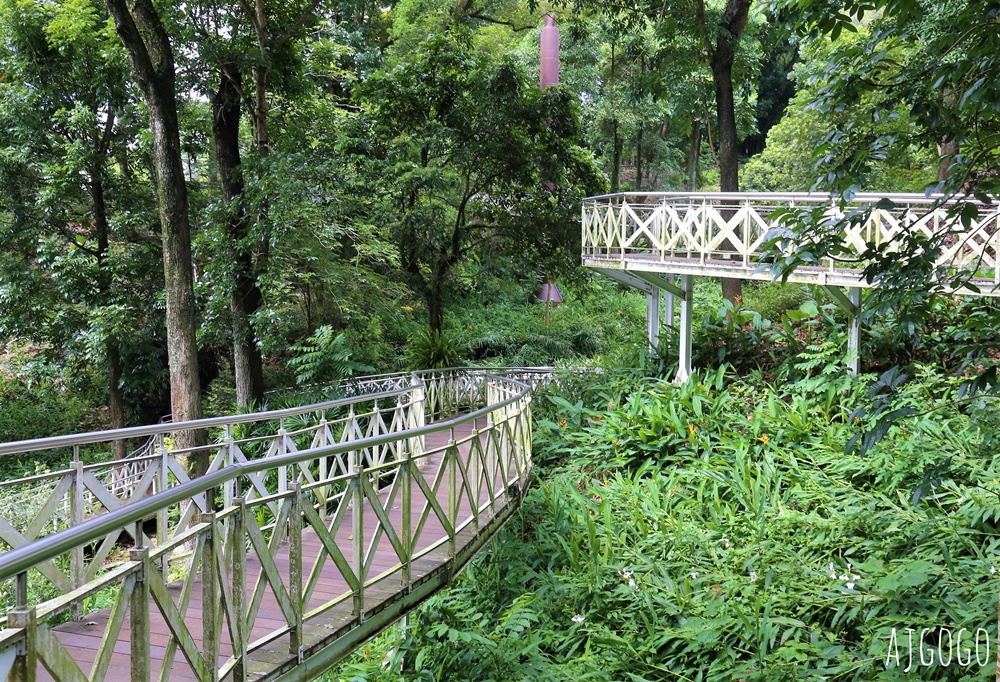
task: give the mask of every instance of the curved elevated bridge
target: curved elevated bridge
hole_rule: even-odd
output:
[[[970,201],[962,204],[976,207],[976,217],[956,210],[956,202],[918,194],[859,194],[843,208],[831,204],[828,195],[804,193],[641,193],[627,192],[584,199],[582,210],[582,265],[647,293],[647,332],[651,346],[659,342],[662,291],[667,325],[674,326],[674,298],[680,299],[679,324],[680,356],[677,380],[684,381],[691,373],[693,275],[772,281],[775,277],[764,255],[766,245],[776,236],[795,239],[784,223],[790,211],[807,211],[842,238],[842,253],[813,265],[798,267],[787,280],[819,285],[849,314],[848,366],[855,374],[858,369],[861,289],[875,286],[862,276],[870,247],[893,253],[912,232],[939,239],[942,247],[935,267],[950,274],[961,273],[974,288],[961,288],[954,293],[1000,296],[1000,206]]]
[[[0,485],[0,496],[18,503],[0,507],[0,538],[11,547],[0,558],[3,595],[14,603],[0,621],[0,680],[311,680],[450,581],[518,508],[531,474],[530,388],[549,377],[547,370],[457,369],[367,377],[345,385],[349,397],[297,408],[0,445],[0,456],[46,455],[54,471]],[[127,461],[107,462],[114,440],[146,439]],[[209,473],[189,481],[184,460],[199,451],[210,455]],[[211,444],[188,449],[174,448],[171,440],[184,433],[198,432]]]

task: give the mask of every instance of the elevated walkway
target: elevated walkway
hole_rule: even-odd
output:
[[[13,549],[0,556],[0,579],[13,588],[16,604],[0,622],[0,680],[311,680],[449,582],[518,508],[531,474],[530,386],[549,377],[546,371],[444,370],[364,378],[345,387],[352,397],[286,410],[0,445],[0,456],[29,452],[67,453],[66,469],[0,486],[0,494],[27,486],[44,486],[38,503],[15,519],[0,517],[0,535]],[[85,464],[89,448],[108,453],[114,440],[147,438],[153,453],[136,455],[131,462]],[[188,481],[182,461],[198,450],[210,453],[213,462],[207,475]],[[171,438],[194,431],[206,434],[212,444],[187,450],[169,448]],[[108,469],[128,472],[128,476],[99,475]]]
[[[848,366],[857,372],[860,328],[857,319],[862,289],[877,286],[863,276],[870,246],[892,255],[911,233],[940,238],[943,247],[934,267],[967,283],[953,293],[1000,296],[1000,209],[996,204],[977,204],[978,216],[963,221],[953,204],[914,194],[859,194],[844,210],[826,207],[828,196],[802,193],[635,193],[629,192],[584,199],[582,213],[582,265],[647,293],[647,329],[651,346],[658,343],[662,296],[666,320],[673,325],[675,298],[679,300],[680,359],[677,380],[683,381],[691,374],[692,276],[703,276],[772,281],[776,276],[764,255],[765,247],[775,236],[794,242],[794,236],[783,223],[790,210],[818,211],[824,227],[842,234],[842,252],[809,266],[799,266],[788,277],[789,281],[822,286],[850,317]]]

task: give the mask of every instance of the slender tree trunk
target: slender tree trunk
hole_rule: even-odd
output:
[[[618,192],[620,188],[621,164],[622,156],[622,142],[619,133],[619,123],[616,117],[612,120],[613,130],[613,139],[611,185],[611,192],[614,193]],[[613,89],[615,83],[616,69],[616,55],[615,44],[611,43],[610,82]]]
[[[242,81],[241,71],[235,62],[226,62],[220,68],[220,86],[213,100],[213,134],[223,203],[227,208],[227,223],[236,271],[231,298],[233,349],[237,404],[241,408],[262,404],[264,395],[263,364],[252,322],[253,316],[260,308],[262,296],[254,274],[254,263],[247,241],[250,231],[249,218],[239,203],[244,190],[239,142]]]
[[[108,339],[105,346],[107,366],[109,399],[108,401],[111,425],[115,429],[126,427],[123,393],[121,389],[122,366],[119,348],[113,339]],[[113,444],[113,455],[116,460],[124,459],[126,455],[126,441],[117,439]]]
[[[442,290],[439,284],[436,283],[427,289],[427,301],[429,317],[429,327],[434,332],[440,333],[443,328],[443,309]]]
[[[734,93],[732,79],[732,53],[728,59],[717,59],[712,66],[716,97],[720,182],[720,192],[739,192],[738,173],[739,169],[738,160],[739,149],[735,115]],[[742,300],[742,280],[734,278],[721,278],[722,292],[724,298],[737,307]],[[731,219],[732,211],[723,211],[723,217],[727,220]],[[727,241],[724,245],[732,250],[733,245]],[[717,51],[716,56],[721,57]]]
[[[88,172],[90,176],[90,191],[93,208],[93,224],[97,239],[97,281],[99,304],[104,305],[110,302],[110,291],[113,285],[112,276],[106,262],[109,249],[109,231],[108,214],[100,168],[91,168]],[[120,384],[122,373],[120,353],[116,340],[110,338],[105,341],[108,388],[108,404],[111,428],[119,429],[126,427],[124,402]],[[124,440],[115,440],[113,444],[113,456],[116,461],[126,457],[126,444]]]
[[[637,130],[636,139],[636,168],[635,191],[640,192],[642,191],[643,169],[642,146],[642,126],[640,125]]]
[[[697,191],[699,170],[701,142],[701,119],[695,119],[692,124],[692,130],[687,162],[688,189],[691,191]]]
[[[611,192],[615,193],[619,191],[620,187],[622,153],[622,141],[619,135],[618,130],[619,127],[616,119],[613,124],[614,131],[613,138],[613,152],[611,182]]]
[[[937,149],[940,159],[937,171],[936,182],[942,182],[947,179],[951,167],[954,161],[954,156],[958,151],[958,144],[956,139],[949,139],[938,145]]]
[[[168,36],[151,0],[134,0],[130,7],[125,0],[105,0],[119,35],[129,55],[133,77],[141,89],[149,113],[153,147],[153,159],[162,236],[166,307],[166,323],[172,416],[175,422],[201,418],[202,413],[196,332],[197,311],[194,294],[190,228],[187,196],[179,137],[173,52]],[[185,431],[175,434],[174,441],[177,448],[195,447],[204,443],[204,432]],[[197,476],[207,472],[208,453],[202,452],[187,457],[190,474]]]

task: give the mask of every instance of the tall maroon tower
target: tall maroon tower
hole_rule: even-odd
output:
[[[546,14],[544,18],[544,26],[541,32],[540,49],[540,88],[543,90],[552,85],[557,85],[559,81],[559,31],[555,24],[554,18]]]

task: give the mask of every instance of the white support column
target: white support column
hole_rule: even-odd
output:
[[[650,348],[657,348],[659,343],[660,317],[660,289],[654,287],[651,292],[647,293],[646,318],[647,332],[647,336]]]
[[[664,324],[668,327],[672,327],[674,323],[674,310],[675,306],[674,301],[674,294],[666,289],[664,292],[664,303],[663,318]],[[670,274],[665,276],[665,279],[672,284],[676,283],[674,275]]]
[[[693,310],[693,278],[689,275],[682,275],[680,279],[680,285],[684,293],[680,308],[679,349],[679,358],[678,371],[674,381],[679,384],[685,382],[692,373],[692,332]]]
[[[861,301],[861,289],[857,287],[848,287],[848,296],[855,312],[849,319],[849,332],[847,354],[847,364],[849,373],[853,376],[857,376],[860,369],[860,320],[859,320]]]

